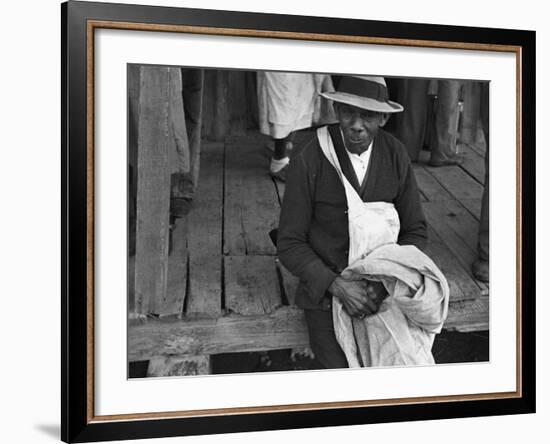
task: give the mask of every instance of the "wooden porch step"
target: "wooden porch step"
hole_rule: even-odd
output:
[[[261,351],[268,350],[301,347],[307,346],[309,342],[303,311],[295,307],[283,306],[268,314],[247,316],[232,314],[216,318],[182,319],[150,319],[146,322],[130,325],[128,332],[128,361],[147,360],[154,356],[175,355],[207,355],[223,353]]]
[[[130,325],[128,332],[128,361],[146,360],[159,356],[202,356],[223,353],[251,352],[291,348],[308,347],[309,340],[303,311],[293,306],[282,306],[268,314],[247,316],[232,314],[217,318],[181,319],[150,319],[145,323],[137,323]],[[450,302],[448,317],[443,329],[462,332],[489,330],[489,301],[486,295],[473,300]]]
[[[228,256],[224,258],[225,292],[225,307],[227,311],[243,315],[258,315],[271,313],[283,304],[280,292],[280,287],[276,271],[275,256]]]
[[[224,145],[220,143],[209,143],[203,145],[201,153],[201,165],[200,178],[196,193],[196,198],[188,216],[189,222],[188,238],[189,252],[189,294],[186,310],[187,315],[199,314],[213,316],[219,316],[222,312],[222,240],[223,188],[223,171]]]
[[[273,255],[277,252],[268,235],[269,231],[278,225],[279,213],[279,200],[272,181],[268,174],[269,152],[263,145],[256,143],[231,142],[226,144],[225,165],[224,234],[224,254],[233,256],[240,255]]]

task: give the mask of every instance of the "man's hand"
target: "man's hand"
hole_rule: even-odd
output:
[[[360,317],[371,315],[377,312],[380,305],[387,295],[383,284],[377,282],[362,280],[346,280],[338,275],[332,283],[328,290],[341,301],[347,313],[351,316]]]

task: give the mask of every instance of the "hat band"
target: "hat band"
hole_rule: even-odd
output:
[[[338,92],[341,92],[371,98],[383,102],[387,102],[389,98],[387,88],[382,84],[372,81],[356,77],[350,77],[352,76],[343,78],[338,88]]]

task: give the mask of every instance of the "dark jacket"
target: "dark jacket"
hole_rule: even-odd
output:
[[[277,244],[279,258],[288,270],[300,279],[296,297],[297,305],[306,309],[329,309],[331,298],[327,289],[338,274],[347,267],[349,243],[347,205],[344,187],[335,169],[325,157],[319,145],[315,132],[310,141],[304,144],[292,158],[287,175],[286,187],[280,219]],[[343,172],[365,202],[383,201],[393,203],[399,215],[401,226],[398,243],[414,245],[423,249],[427,238],[426,223],[421,207],[418,189],[407,151],[400,141],[383,130],[379,131],[375,139],[365,182],[360,186],[344,146],[339,126],[335,124],[328,127]]]

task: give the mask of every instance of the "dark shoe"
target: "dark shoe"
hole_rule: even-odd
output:
[[[269,170],[269,174],[273,179],[278,180],[282,182],[286,182],[286,175],[288,167],[288,164],[276,172],[270,171]]]
[[[489,261],[484,261],[477,259],[472,266],[472,273],[476,279],[482,282],[489,283]]]
[[[181,218],[187,215],[191,209],[192,203],[192,199],[186,198],[170,198],[170,215],[175,218]]]
[[[450,166],[463,164],[464,158],[458,155],[453,155],[453,156],[447,158],[435,160],[430,159],[428,163],[429,166],[433,167]]]

